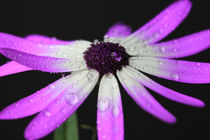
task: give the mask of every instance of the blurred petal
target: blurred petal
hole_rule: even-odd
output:
[[[0,119],[16,119],[21,118],[32,115],[36,113],[41,111],[46,108],[48,104],[54,100],[62,91],[68,87],[69,83],[75,76],[70,75],[70,76],[65,77],[60,79],[44,88],[31,95],[12,104],[7,107],[0,112]]]
[[[121,99],[119,88],[117,81],[113,74],[107,74],[109,75],[104,75],[101,80],[100,86],[99,88],[97,110],[97,123],[98,139],[101,140],[123,140],[124,138],[124,130],[123,113]]]
[[[90,47],[91,42],[81,40],[77,41],[73,41],[75,42],[69,45],[51,45],[39,43],[28,40],[18,37],[4,33],[0,33],[0,48],[10,49],[23,52],[26,53],[41,56],[51,57],[62,58],[74,58],[74,57],[83,55],[83,52],[89,47]]]
[[[26,129],[25,132],[25,138],[28,139],[38,139],[42,137],[43,137],[51,132],[61,125],[68,117],[72,115],[77,108],[82,104],[89,94],[92,91],[98,80],[99,76],[98,72],[94,70],[88,71],[90,70],[83,70],[85,71],[76,72],[74,80],[71,80],[71,82],[69,82],[70,87],[65,90],[59,97],[58,100],[53,101],[50,105],[37,116],[33,119]]]
[[[114,37],[120,38],[124,38],[131,34],[131,28],[130,27],[126,25],[121,23],[116,23],[118,24],[115,24],[109,28],[108,32],[104,35],[107,35],[109,37],[113,37],[116,38]]]
[[[129,66],[128,66],[123,69],[128,73],[126,74],[128,74],[133,78],[140,83],[156,92],[165,97],[174,101],[188,105],[199,107],[203,107],[205,106],[204,102],[198,99],[182,94],[167,88],[159,84],[146,76],[140,72]]]
[[[165,37],[175,29],[185,18],[188,14],[191,8],[192,3],[188,0],[179,0],[173,3],[160,13],[154,18],[145,25],[132,34],[127,38],[124,40],[131,42],[135,41],[136,40],[145,40],[149,43],[154,43],[164,38]]]
[[[48,37],[43,35],[33,34],[34,35],[29,35],[25,37],[25,39],[38,43],[44,44],[55,45],[68,45],[74,42],[75,41],[67,41],[59,40],[54,37]]]
[[[205,30],[189,35],[185,36],[181,38],[175,39],[170,41],[159,43],[152,45],[146,44],[146,42],[142,42],[136,43],[138,45],[131,45],[126,48],[126,50],[130,55],[143,56],[154,56],[170,58],[178,58],[192,55],[200,52],[210,47],[210,39],[209,41],[210,35],[210,30]]]
[[[163,78],[179,82],[190,83],[210,83],[210,73],[210,63],[197,62],[193,62],[181,60],[166,59],[162,58],[148,57],[131,57],[129,60],[129,65],[130,65],[135,68],[147,73]]]
[[[66,72],[80,70],[84,68],[86,68],[85,62],[82,56],[75,57],[71,59],[64,58],[60,58],[41,56],[35,55],[26,53],[12,49],[6,48],[2,48],[1,50],[0,48],[1,53],[8,58],[19,63],[23,65],[31,68],[34,70],[38,70],[46,72]]]
[[[170,123],[174,123],[176,122],[176,118],[169,112],[164,108],[163,108],[161,104],[159,104],[151,94],[140,84],[132,78],[122,69],[121,71],[117,71],[117,75],[120,81],[127,92],[138,105],[144,110],[156,117],[165,122]]]
[[[13,74],[17,73],[31,70],[31,68],[29,68],[18,63],[14,61],[10,61],[12,62],[7,62],[7,63],[1,66],[0,67],[0,77]]]

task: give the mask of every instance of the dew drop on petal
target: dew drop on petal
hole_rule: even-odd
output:
[[[164,53],[166,51],[165,48],[166,47],[160,47],[159,49],[161,53]]]
[[[113,76],[113,74],[109,73],[107,75],[108,78],[112,78]]]
[[[200,63],[198,62],[195,64],[198,66],[200,66]]]
[[[71,105],[74,105],[78,103],[78,97],[76,95],[72,94],[67,94],[65,98],[67,103]]]
[[[173,73],[172,75],[171,73],[171,79],[177,81],[179,80],[179,76],[178,75]]]
[[[92,42],[95,44],[99,42],[99,41],[100,40],[96,39]]]
[[[118,117],[120,113],[120,111],[118,107],[116,106],[114,106],[112,112],[114,117]]]
[[[18,107],[19,105],[19,103],[15,103],[15,107]]]
[[[105,134],[101,137],[104,139],[107,137]]]
[[[87,78],[89,82],[93,81],[93,80],[96,75],[95,71],[90,70],[87,75]]]
[[[109,101],[106,99],[102,99],[98,101],[98,109],[103,112],[104,111],[106,111],[108,109],[109,105]]]
[[[50,85],[49,88],[51,89],[55,89],[55,86],[54,85]]]
[[[63,113],[67,112],[66,111],[65,107],[64,109],[63,107],[60,111]]]
[[[30,104],[31,103],[35,101],[33,99],[29,99]]]
[[[51,113],[48,111],[44,111],[44,115],[47,117],[51,116]]]

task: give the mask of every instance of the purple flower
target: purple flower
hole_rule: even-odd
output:
[[[97,128],[99,140],[123,140],[124,130],[122,105],[118,83],[116,77],[117,77],[127,92],[140,107],[152,115],[167,123],[176,123],[176,118],[160,104],[156,100],[144,87],[145,86],[167,98],[180,103],[197,107],[203,107],[204,103],[200,100],[177,92],[167,88],[159,84],[143,74],[143,72],[174,81],[186,83],[210,83],[210,67],[210,63],[192,62],[173,59],[192,55],[207,49],[210,45],[210,30],[206,30],[177,39],[165,42],[157,43],[175,29],[188,14],[191,7],[191,2],[187,0],[180,0],[173,3],[153,19],[132,34],[130,27],[122,24],[117,24],[110,28],[101,42],[96,40],[93,43],[85,40],[69,41],[62,41],[39,35],[31,35],[25,38],[18,37],[0,32],[0,52],[12,61],[0,67],[0,75],[3,76],[15,73],[31,70],[36,70],[54,73],[72,72],[69,76],[65,76],[46,87],[27,97],[7,107],[0,112],[0,119],[16,119],[25,117],[40,112],[32,121],[26,129],[25,134],[25,139],[37,139],[45,136],[61,125],[80,106],[90,93],[101,77],[100,82],[97,107]]]

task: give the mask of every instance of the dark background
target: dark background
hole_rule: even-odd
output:
[[[129,25],[135,30],[144,24],[168,5],[175,0],[140,0],[134,2],[130,0],[124,1],[91,0],[63,1],[59,0],[55,1],[44,0],[40,1],[18,0],[19,1],[9,0],[0,0],[0,32],[4,32],[20,36],[25,36],[31,34],[40,34],[50,36],[54,36],[60,39],[67,40],[84,39],[92,41],[96,39],[102,40],[104,34],[110,26],[117,22],[123,22]],[[141,110],[121,88],[124,111],[125,129],[125,140],[142,140],[159,139],[163,140],[174,139],[209,139],[210,109],[210,86],[206,84],[200,85],[185,84],[152,77],[153,79],[170,88],[188,95],[202,99],[206,104],[206,108],[200,109],[183,105],[166,99],[151,91],[152,94],[169,110],[177,117],[178,121],[175,125],[169,125],[162,122],[153,117]],[[25,97],[46,86],[50,83],[61,77],[61,74],[52,75],[48,73],[34,71],[7,76],[0,79],[0,110],[13,102]],[[209,7],[208,1],[200,0],[193,0],[193,8],[186,20],[171,34],[163,40],[168,40],[179,37],[205,29],[210,28]],[[0,124],[0,140],[22,140],[24,129],[34,116],[22,119],[5,121],[1,119]],[[87,124],[95,126],[96,118],[96,105],[97,93],[98,87],[93,92],[78,110],[79,120],[80,124]],[[182,59],[193,61],[210,62],[210,51],[209,49],[204,52]],[[80,128],[80,140],[91,140],[91,132]],[[3,64],[8,61],[5,57],[1,56],[0,63]],[[53,135],[51,134],[42,139],[51,140]]]

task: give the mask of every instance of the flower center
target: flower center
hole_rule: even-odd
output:
[[[116,70],[121,70],[122,68],[122,66],[128,65],[128,62],[129,56],[125,51],[124,47],[123,47],[117,43],[105,42],[99,42],[97,43],[93,43],[89,49],[84,52],[84,58],[86,62],[86,64],[89,69],[93,69],[97,70],[100,74],[112,73],[116,73]]]

